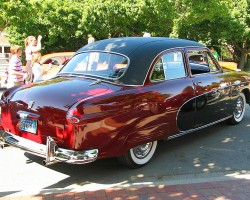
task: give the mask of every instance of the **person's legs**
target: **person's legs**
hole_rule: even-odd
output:
[[[31,62],[31,61],[27,61],[25,70],[27,73],[28,74],[25,80],[25,83],[31,83],[33,79],[32,69]]]

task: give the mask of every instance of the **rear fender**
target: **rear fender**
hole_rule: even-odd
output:
[[[166,133],[163,131],[161,130],[165,130],[166,126],[167,125],[162,124],[161,127],[159,124],[159,127],[146,130],[137,130],[133,132],[130,133],[126,138],[123,144],[123,147],[121,148],[120,155],[122,155],[128,151],[128,150],[137,146],[140,145],[150,142],[162,140],[164,140],[166,136]],[[155,129],[155,131],[152,131],[152,129]]]

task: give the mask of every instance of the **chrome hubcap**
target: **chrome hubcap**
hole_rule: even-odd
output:
[[[242,97],[239,97],[237,100],[237,102],[235,110],[234,115],[236,119],[240,118],[244,110],[244,103]]]
[[[154,143],[150,142],[142,145],[140,145],[134,148],[133,149],[134,154],[136,157],[141,159],[147,156],[151,149],[153,144]]]

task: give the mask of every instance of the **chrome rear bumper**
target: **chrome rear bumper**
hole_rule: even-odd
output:
[[[0,141],[2,141],[7,144],[24,150],[31,153],[45,158],[43,162],[44,165],[49,165],[58,162],[64,162],[74,164],[83,164],[95,161],[97,159],[98,155],[98,149],[94,149],[81,151],[77,151],[60,148],[59,149],[56,143],[53,139],[52,137],[48,136],[47,139],[46,145],[40,144],[24,138],[15,135],[11,133],[2,131],[1,133],[0,131]]]

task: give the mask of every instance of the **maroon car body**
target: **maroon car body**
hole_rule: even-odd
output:
[[[78,164],[92,162],[98,158],[117,157],[125,164],[133,168],[145,165],[153,155],[159,140],[169,139],[204,128],[227,119],[233,124],[241,122],[243,118],[246,104],[250,104],[250,95],[249,74],[242,72],[224,72],[206,47],[196,42],[180,39],[158,38],[136,38],[117,38],[100,41],[87,45],[80,49],[55,77],[46,81],[24,85],[6,90],[3,94],[1,100],[1,125],[3,130],[0,136],[4,142],[46,158],[44,164],[49,164],[60,161]]]

